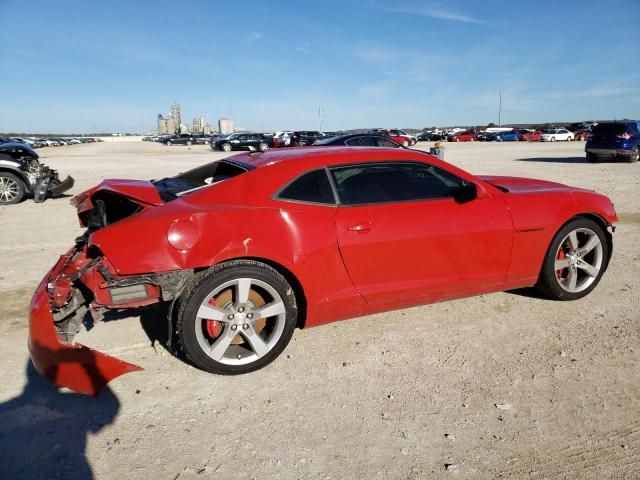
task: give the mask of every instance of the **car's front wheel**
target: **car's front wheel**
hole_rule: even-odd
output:
[[[0,205],[9,205],[19,203],[24,199],[26,192],[26,188],[24,182],[17,176],[9,172],[0,172]]]
[[[637,162],[640,158],[640,146],[635,146],[632,150],[630,154],[627,159],[629,163],[633,163]]]
[[[259,145],[259,149],[262,153],[263,152],[267,151],[269,147],[267,143],[263,142],[262,141]]]
[[[192,143],[189,139],[186,143],[187,146],[191,146],[192,144]]]
[[[231,151],[232,147],[231,146],[229,143],[224,143],[222,146],[222,150],[226,152],[227,152]]]
[[[172,142],[171,141],[167,141],[166,144],[167,146],[171,146],[172,144]]]
[[[584,297],[596,287],[608,265],[609,257],[609,247],[605,233],[600,225],[592,220],[586,218],[578,217],[570,221],[558,231],[547,252],[536,288],[546,297],[556,300],[574,300]]]
[[[247,260],[237,260],[221,264],[197,276],[178,301],[177,330],[179,342],[187,357],[199,368],[216,374],[243,374],[262,368],[278,357],[290,341],[297,322],[298,314],[295,295],[286,279],[272,267],[259,262]]]

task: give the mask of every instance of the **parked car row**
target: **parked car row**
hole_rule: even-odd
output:
[[[58,146],[78,144],[100,142],[104,141],[94,137],[74,137],[52,138],[19,137],[0,137],[0,144],[11,143],[18,143],[27,145],[32,148],[39,148],[51,146]]]
[[[573,132],[562,128],[555,128],[551,129],[546,129],[542,131],[521,129],[515,129],[506,131],[492,132],[478,132],[470,130],[456,132],[447,136],[446,140],[450,142],[462,142],[485,141],[495,142],[516,141],[547,141],[551,142],[558,141],[573,141],[576,137]],[[425,138],[422,134],[419,138]]]

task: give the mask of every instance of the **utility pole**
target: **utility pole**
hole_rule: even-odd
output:
[[[502,100],[502,90],[500,90],[499,93],[499,119],[498,126],[501,127],[501,118]]]

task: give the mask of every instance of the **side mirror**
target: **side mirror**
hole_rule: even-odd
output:
[[[453,194],[454,200],[458,203],[466,203],[476,199],[478,195],[477,188],[476,184],[472,183],[465,183],[464,185],[455,190]]]

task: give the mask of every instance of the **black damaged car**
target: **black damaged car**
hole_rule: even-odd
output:
[[[56,196],[72,188],[75,180],[69,176],[62,182],[59,178],[58,172],[41,163],[38,154],[26,144],[14,142],[0,144],[0,205],[9,205],[21,202],[27,195],[31,195],[36,203],[42,202],[49,196]]]

